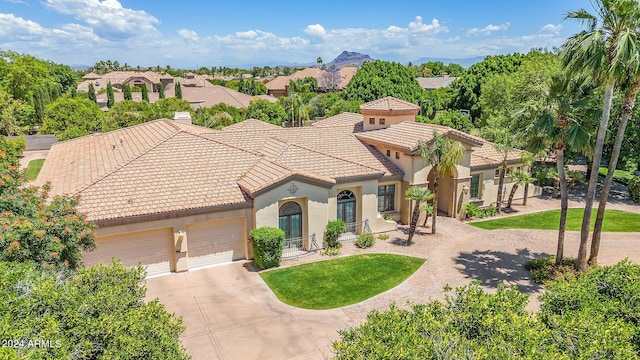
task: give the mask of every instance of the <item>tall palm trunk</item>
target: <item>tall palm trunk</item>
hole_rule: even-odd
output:
[[[507,168],[505,163],[503,162],[499,179],[498,191],[497,196],[497,213],[500,214],[501,212],[502,206],[502,202],[504,187],[504,183],[505,179],[506,171]]]
[[[559,179],[559,184],[561,196],[561,207],[558,237],[556,256],[556,264],[560,265],[563,259],[564,241],[568,208],[568,199],[567,182],[564,167],[564,144],[556,149],[557,161],[557,168]]]
[[[604,142],[611,109],[614,85],[614,81],[610,81],[607,85],[605,92],[603,109],[600,126],[598,130],[592,166],[591,177],[590,175],[585,202],[585,207],[582,221],[580,241],[579,249],[576,264],[576,270],[584,272],[587,268],[587,245],[589,238],[589,234],[590,224],[598,177],[598,169],[601,161]]]
[[[527,204],[528,195],[529,187],[530,184],[528,182],[524,187],[524,193],[523,206],[526,206]]]
[[[600,197],[599,205],[593,232],[589,262],[592,265],[597,265],[598,261],[598,257],[603,221],[607,202],[613,178],[614,172],[616,168],[619,157],[624,135],[630,116],[632,115],[635,104],[635,100],[640,90],[640,81],[633,84],[633,86],[626,94],[622,107],[621,117],[619,123],[618,131],[616,135],[607,173],[603,186]]]
[[[518,188],[519,187],[518,183],[514,183],[511,189],[506,207],[509,208],[511,208],[513,199]]]
[[[434,188],[433,186],[434,192],[433,190],[434,196],[433,201],[432,222],[432,229],[431,233],[434,234],[436,233],[436,223],[438,208],[438,195],[439,197],[438,182],[439,178],[438,173],[439,169],[436,168],[434,172]]]
[[[420,203],[416,201],[413,212],[412,211],[412,216],[410,224],[408,240],[407,239],[407,244],[411,244],[413,236],[414,236],[420,214]]]

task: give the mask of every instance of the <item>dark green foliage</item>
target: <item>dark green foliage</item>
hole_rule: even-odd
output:
[[[288,87],[289,93],[303,93],[308,92],[315,93],[318,89],[318,85],[316,77],[306,77],[299,79],[292,79],[289,83]]]
[[[194,115],[193,111],[188,101],[177,98],[166,98],[164,99],[160,99],[154,103],[151,107],[153,111],[152,119],[157,119],[166,118],[170,119],[173,118],[175,112],[190,112],[192,118]]]
[[[509,74],[515,72],[521,63],[524,55],[516,53],[514,54],[504,55],[488,56],[482,61],[473,65],[460,77],[453,82],[452,87],[454,94],[452,108],[457,109],[466,109],[471,111],[472,118],[480,117],[481,109],[479,102],[481,87],[489,76],[496,74]]]
[[[287,119],[287,115],[284,110],[282,106],[278,103],[273,103],[267,100],[263,99],[258,99],[251,102],[248,107],[246,114],[246,118],[251,118],[271,123],[277,125],[281,125]]]
[[[117,262],[112,266],[100,265],[81,269],[76,273],[43,271],[30,264],[0,262],[0,296],[3,300],[0,304],[0,336],[4,339],[51,340],[51,347],[37,346],[18,348],[0,347],[0,358],[7,359],[171,359],[189,359],[188,355],[180,343],[179,336],[185,329],[181,319],[170,313],[157,300],[145,301],[144,271],[141,266],[129,270]]]
[[[546,166],[541,166],[537,165],[532,168],[532,177],[534,177],[536,185],[544,187],[545,186],[554,186],[555,182],[558,178],[558,173],[556,167]]]
[[[279,266],[281,260],[284,243],[285,234],[283,230],[276,228],[264,226],[253,230],[250,233],[252,244],[255,265],[262,269],[265,269]]]
[[[123,96],[125,101],[130,100],[132,100],[132,95],[131,88],[129,84],[124,84],[123,87]]]
[[[175,85],[175,98],[180,99],[182,99],[182,93],[181,86],[179,82],[178,81]]]
[[[500,284],[495,294],[486,293],[477,282],[457,289],[454,294],[447,295],[444,302],[432,301],[424,305],[415,305],[409,310],[402,310],[394,305],[387,311],[372,311],[363,325],[339,332],[342,339],[332,344],[338,359],[585,359],[638,359],[640,352],[640,266],[624,261],[614,266],[591,269],[584,275],[572,280],[547,283],[547,290],[541,297],[542,305],[539,313],[529,313],[525,308],[529,296],[519,292],[515,286],[508,289]]]
[[[416,104],[417,104],[422,97],[423,91],[412,73],[406,67],[399,63],[376,60],[372,62],[365,62],[353,77],[345,89],[343,93],[346,100],[355,100],[367,102],[386,97],[391,96]]]
[[[635,176],[634,178],[629,181],[628,187],[629,195],[632,201],[637,202],[635,203],[640,203],[640,176]]]
[[[324,239],[327,244],[327,247],[332,248],[337,248],[341,246],[341,243],[338,242],[338,239],[342,233],[346,230],[346,223],[341,220],[335,220],[333,221],[329,221],[326,226],[325,230]]]
[[[97,103],[96,93],[93,84],[90,83],[88,86],[88,99],[92,101]]]
[[[145,102],[149,103],[149,95],[147,87],[144,83],[142,86],[141,93],[142,91],[142,100]]]
[[[60,141],[70,139],[81,136],[87,135],[97,130],[99,125],[102,121],[104,114],[95,102],[77,97],[72,99],[69,95],[65,95],[48,105],[46,109],[46,117],[40,132],[46,134],[56,134]]]
[[[110,81],[109,81],[106,88],[107,96],[107,107],[110,108],[115,104],[114,93],[114,91]]]
[[[525,264],[525,268],[530,272],[531,280],[537,283],[542,284],[551,281],[566,281],[575,279],[578,274],[575,269],[575,259],[569,258],[563,258],[561,266],[555,264],[556,259],[553,255],[552,257],[540,258],[531,260]]]
[[[368,248],[374,245],[375,243],[375,236],[371,233],[365,233],[358,235],[357,238],[354,243],[360,248]]]
[[[45,108],[49,101],[49,96],[45,89],[41,88],[35,88],[33,95],[33,106],[35,111],[36,119],[41,124],[45,117]]]
[[[254,96],[266,94],[267,93],[267,89],[265,85],[259,82],[255,82],[255,78],[252,78],[247,81],[241,78],[238,82],[238,91],[245,94]],[[223,84],[223,86],[227,83]]]
[[[489,217],[497,215],[497,209],[494,205],[484,208],[480,208],[473,203],[467,203],[465,206],[465,215],[467,219],[472,219]]]
[[[154,110],[155,104],[150,104],[146,102],[139,102],[131,100],[127,100],[117,103],[106,113],[101,124],[102,131],[105,132],[114,130],[146,122],[154,119]]]
[[[245,116],[242,111],[230,105],[220,103],[208,108],[200,108],[194,119],[194,124],[216,129],[220,129],[224,127],[244,120]]]
[[[2,236],[0,236],[0,261],[32,262],[40,266],[75,269],[82,266],[82,257],[81,252],[95,249],[93,231],[97,228],[93,223],[87,222],[84,214],[77,213],[76,209],[79,199],[75,197],[56,197],[52,198],[48,195],[49,189],[48,185],[38,188],[31,186],[25,186],[27,181],[23,172],[15,166],[5,167],[0,167],[0,203]],[[15,162],[10,153],[6,153],[1,156],[0,163],[11,165]]]
[[[417,116],[415,121],[446,126],[469,133],[474,129],[474,125],[468,115],[460,113],[459,111],[448,110],[440,113],[433,119],[430,119],[426,117]]]
[[[9,140],[2,136],[0,136],[0,170],[4,170],[10,167],[19,167],[19,157],[23,154],[24,148],[21,143],[14,140]],[[0,181],[4,181],[4,179],[0,179]],[[23,141],[25,140],[21,138]]]
[[[164,99],[165,97],[164,86],[161,82],[159,85],[158,83],[158,87],[159,99]]]

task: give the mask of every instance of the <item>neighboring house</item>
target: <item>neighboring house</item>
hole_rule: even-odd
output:
[[[120,102],[124,100],[124,95],[121,90],[124,84],[130,84],[130,86],[147,86],[150,104],[156,102],[159,98],[158,88],[160,83],[164,85],[166,98],[175,97],[175,84],[180,83],[182,91],[182,98],[190,103],[193,109],[196,110],[201,107],[210,107],[219,103],[224,103],[239,109],[246,108],[255,97],[221,86],[212,84],[207,80],[213,77],[206,75],[197,75],[190,72],[186,74],[186,78],[173,77],[167,74],[159,74],[150,71],[142,72],[128,72],[120,71],[99,75],[89,73],[83,77],[84,81],[78,85],[78,91],[83,92],[88,91],[88,84],[93,82],[96,93],[107,86],[109,80],[115,89],[114,96],[115,102]],[[97,101],[103,110],[108,110],[106,93],[97,95]],[[132,101],[142,101],[142,92],[132,92]],[[267,95],[262,95],[257,98],[265,99],[271,102],[276,102],[277,98]]]
[[[494,201],[496,182],[494,171],[500,164],[500,158],[488,142],[453,129],[414,122],[419,107],[394,98],[385,98],[361,105],[362,114],[344,113],[315,123],[309,127],[285,128],[251,119],[218,130],[162,119],[106,133],[87,136],[53,145],[36,183],[51,182],[53,194],[79,195],[82,199],[78,208],[99,225],[95,251],[85,254],[87,264],[110,261],[112,257],[120,258],[127,267],[141,262],[148,267],[149,275],[189,269],[233,260],[253,258],[248,235],[251,229],[263,226],[281,227],[288,239],[302,237],[306,248],[315,238],[320,247],[326,223],[341,218],[353,228],[366,222],[374,233],[396,229],[397,223],[383,219],[383,212],[406,223],[412,210],[403,194],[410,185],[430,186],[431,172],[416,152],[418,140],[429,141],[435,132],[462,142],[469,151],[455,173],[441,180],[439,207],[450,216],[461,216],[462,205],[471,200],[487,206]],[[519,166],[519,152],[515,151],[509,157],[509,164]]]
[[[416,79],[422,88],[426,90],[433,90],[438,89],[442,87],[448,87],[453,81],[457,79],[457,77],[450,77],[448,74],[444,73],[443,76],[435,77],[417,77]]]
[[[288,94],[288,89],[290,81],[296,79],[303,79],[309,77],[315,78],[320,85],[322,75],[327,71],[312,67],[300,70],[288,76],[279,76],[266,83],[268,94],[277,98],[289,95]],[[339,89],[344,89],[357,71],[357,67],[343,67],[337,71],[340,80],[338,86]]]

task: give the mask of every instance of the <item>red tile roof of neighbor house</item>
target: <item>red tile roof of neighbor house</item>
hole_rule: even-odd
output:
[[[319,81],[321,77],[326,71],[315,67],[300,70],[288,76],[279,76],[265,84],[268,90],[285,90],[292,79],[302,79],[308,77],[312,77]],[[357,67],[344,67],[337,71],[341,79],[338,85],[341,89],[347,86],[348,83],[357,71]]]
[[[389,113],[395,113],[402,114],[406,113],[411,114],[418,114],[420,107],[412,103],[389,96],[384,98],[379,99],[360,105],[360,111],[364,114],[372,112],[376,112],[378,113],[382,111]]]

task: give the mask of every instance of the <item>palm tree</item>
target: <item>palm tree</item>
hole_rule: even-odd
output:
[[[520,159],[522,164],[524,165],[531,171],[532,168],[538,155],[530,152],[523,152]],[[523,206],[527,205],[528,194],[529,188],[529,184],[530,183],[526,184],[524,188],[523,201]]]
[[[424,203],[421,207],[421,211],[424,211],[426,214],[422,227],[426,227],[428,218],[432,215],[433,211],[433,204],[429,203]]]
[[[495,143],[493,144],[495,149],[502,155],[502,160],[501,164],[500,173],[497,196],[496,203],[497,209],[497,213],[500,214],[501,213],[503,197],[504,188],[504,184],[507,168],[507,163],[508,157],[512,150],[516,149],[516,139],[512,132],[506,131],[502,131],[499,135]]]
[[[529,144],[534,152],[551,147],[555,150],[561,197],[561,208],[556,257],[556,264],[562,264],[564,245],[564,239],[568,206],[568,189],[564,163],[565,151],[568,147],[574,150],[584,150],[590,146],[590,135],[586,126],[587,119],[594,116],[595,111],[590,108],[589,97],[594,89],[593,84],[589,82],[583,77],[572,77],[568,75],[557,75],[552,78],[548,87],[547,104],[541,114],[528,130],[531,140]]]
[[[433,201],[432,226],[432,234],[436,234],[436,224],[438,204],[438,182],[440,176],[447,176],[454,172],[456,166],[463,158],[466,152],[465,147],[458,141],[442,137],[438,133],[434,131],[433,138],[429,143],[421,141],[418,143],[421,156],[427,165],[431,166],[434,175],[433,186],[433,192],[434,196]]]
[[[614,87],[617,81],[626,77],[628,59],[633,56],[637,56],[637,50],[633,51],[627,46],[631,36],[636,37],[638,17],[638,0],[592,0],[596,12],[595,16],[583,9],[567,13],[566,18],[577,20],[587,25],[588,29],[572,36],[561,47],[560,56],[566,68],[571,72],[586,73],[590,75],[599,83],[605,85],[605,94],[601,119],[597,135],[593,159],[592,171],[589,180],[581,229],[580,245],[576,265],[577,271],[585,271],[587,267],[587,247],[591,216],[598,177],[598,169],[601,161],[604,142],[610,115]]]
[[[525,191],[529,184],[533,182],[533,177],[528,173],[524,171],[520,170],[515,170],[509,174],[509,179],[515,182],[514,183],[511,189],[506,207],[511,209],[512,202],[516,192],[520,185],[525,187]]]
[[[407,244],[410,244],[415,233],[420,214],[420,205],[434,198],[434,194],[428,189],[424,187],[414,186],[410,186],[405,193],[405,198],[414,202],[415,203],[411,219]]]

